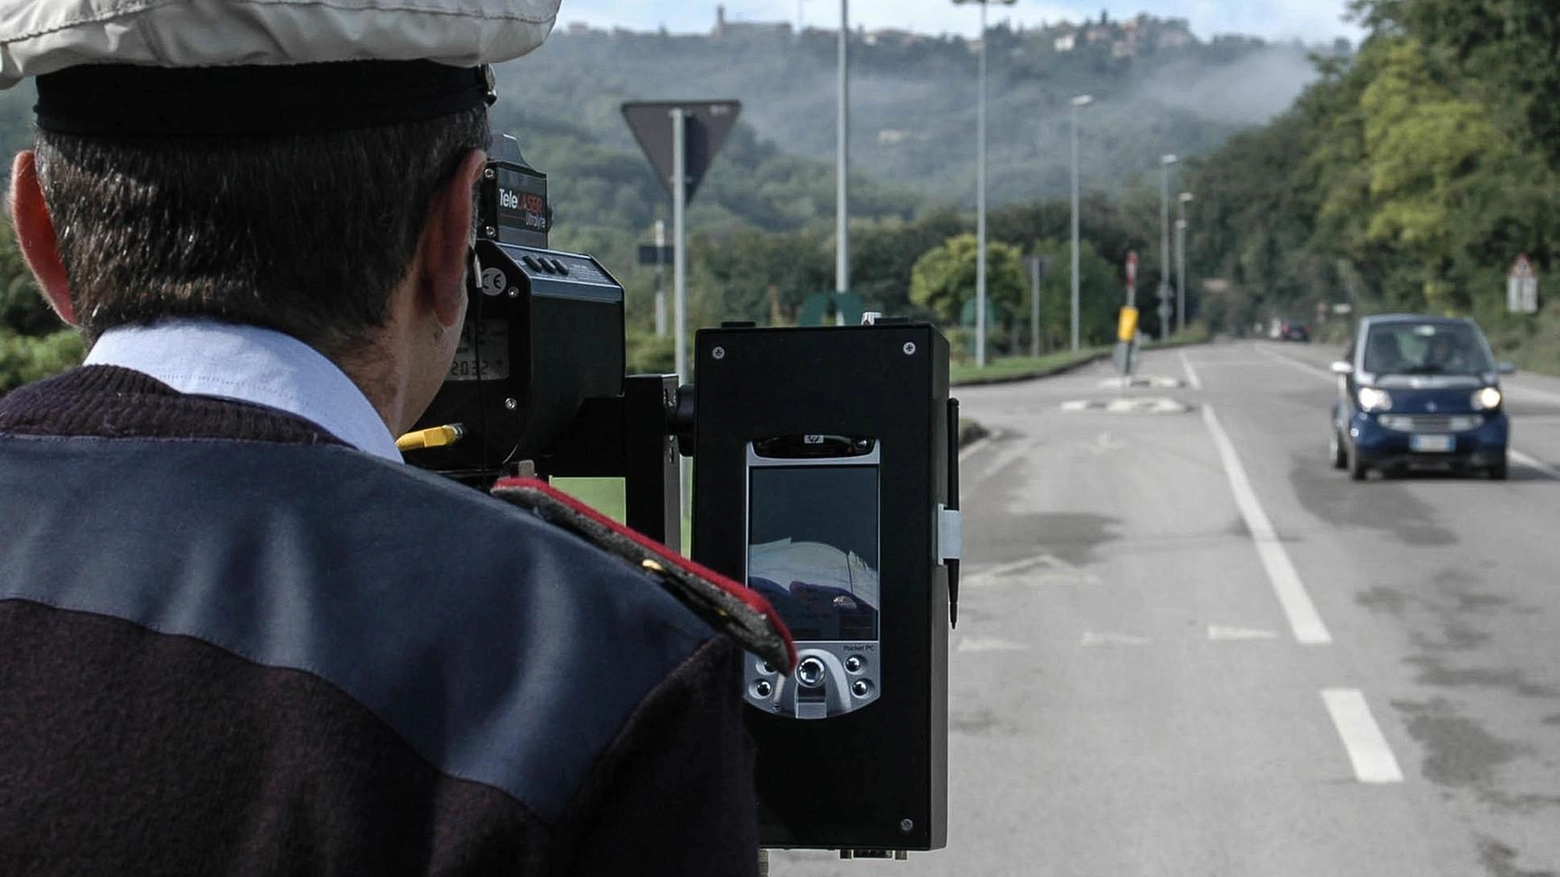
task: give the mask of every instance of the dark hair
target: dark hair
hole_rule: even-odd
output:
[[[118,325],[149,323],[166,316],[199,315],[282,330],[331,356],[345,355],[384,323],[389,295],[409,270],[431,199],[471,150],[487,147],[489,134],[485,107],[429,121],[328,133],[266,137],[157,138],[81,136],[39,131],[36,140],[38,173],[56,232],[77,318],[90,339]]]

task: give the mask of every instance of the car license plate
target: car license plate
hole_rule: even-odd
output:
[[[1454,437],[1449,435],[1415,435],[1410,437],[1410,449],[1415,452],[1428,453],[1451,453],[1454,448]]]

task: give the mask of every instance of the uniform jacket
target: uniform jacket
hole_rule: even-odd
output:
[[[267,408],[179,393],[133,370],[90,365],[11,393],[0,407],[0,872],[45,875],[751,874],[757,871],[752,752],[741,718],[739,651],[639,572],[527,513],[442,479],[352,450],[308,422]]]

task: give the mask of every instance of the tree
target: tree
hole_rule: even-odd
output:
[[[1114,265],[1098,254],[1092,240],[1081,240],[1080,245],[1079,272],[1079,326],[1081,343],[1086,346],[1105,344],[1114,339],[1117,313],[1124,302],[1124,285]],[[1041,283],[1041,326],[1043,346],[1054,349],[1071,343],[1071,241],[1041,240],[1035,243],[1035,253],[1048,262],[1048,269]]]
[[[976,294],[978,243],[976,235],[962,234],[949,239],[917,260],[912,270],[910,297],[913,303],[936,313],[946,326],[956,324],[966,301],[973,299]],[[1025,299],[1026,280],[1021,257],[1018,248],[999,242],[987,242],[987,300],[998,309],[999,319],[1010,319]]]
[[[21,256],[9,221],[0,219],[0,396],[26,383],[46,377],[79,363],[84,353],[84,345],[76,332],[65,327],[45,304]]]

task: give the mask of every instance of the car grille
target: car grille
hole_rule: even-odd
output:
[[[1387,429],[1409,433],[1455,433],[1476,429],[1484,423],[1484,416],[1479,414],[1441,415],[1415,414],[1417,415],[1384,415],[1379,418],[1380,424]]]

